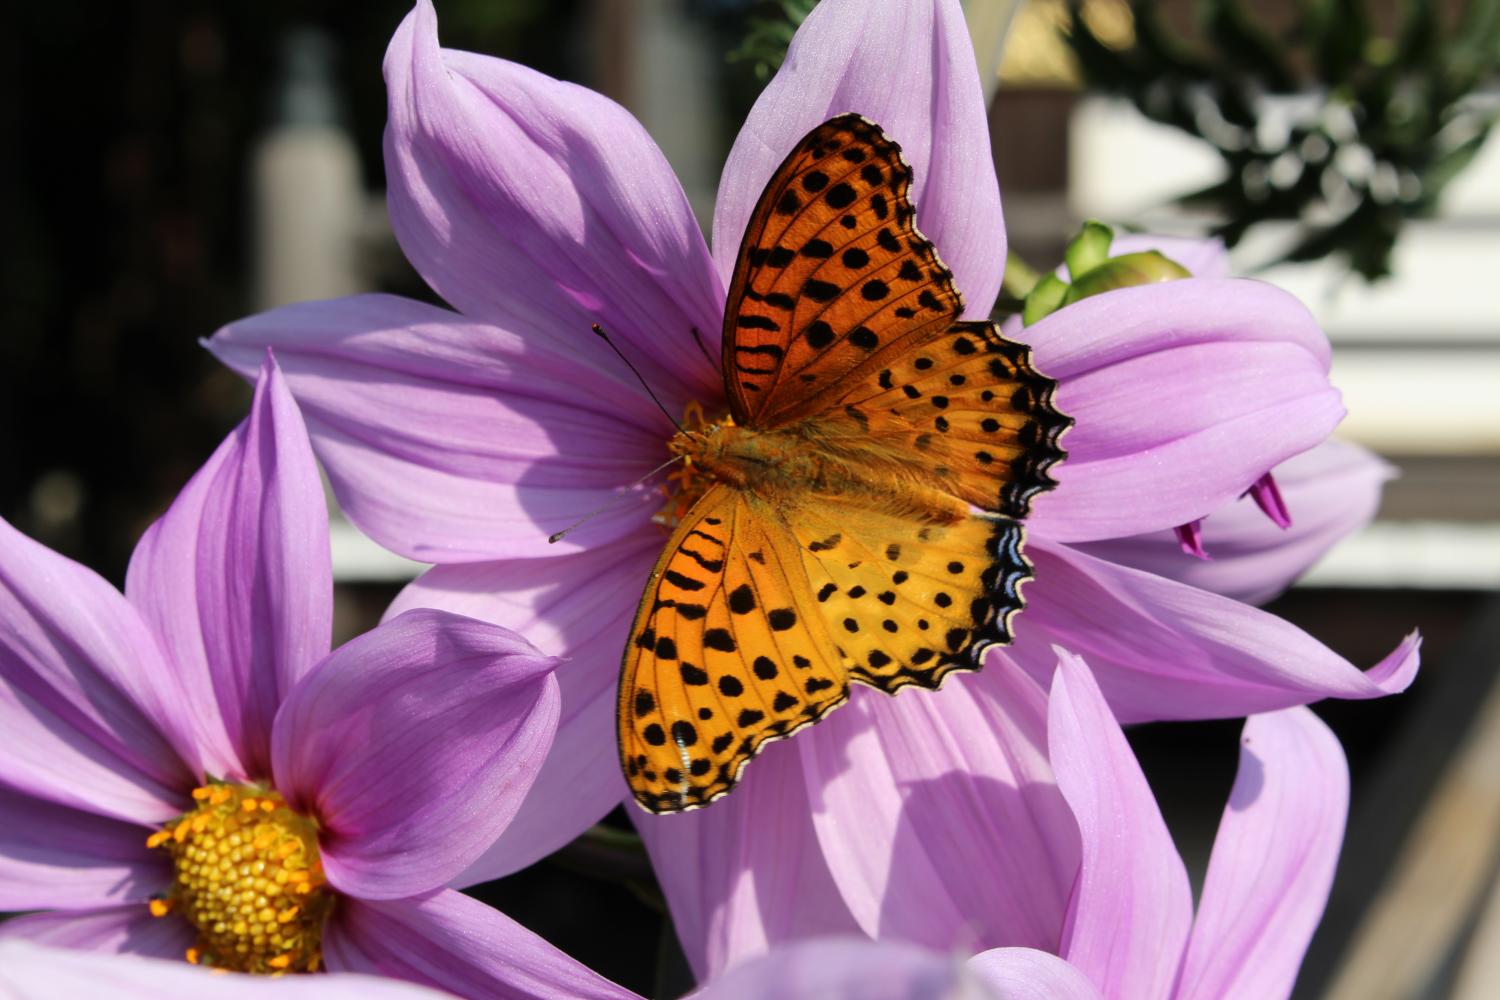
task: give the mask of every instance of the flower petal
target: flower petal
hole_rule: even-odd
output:
[[[5,733],[6,749],[0,756],[0,782],[28,795],[102,815],[152,825],[181,812],[185,791],[193,785],[199,764],[188,728],[190,700],[164,662],[152,634],[126,599],[96,574],[31,540],[0,519],[0,732]]]
[[[165,855],[145,848],[147,831],[141,826],[50,803],[0,786],[0,910],[13,912],[59,908],[70,909],[97,907],[119,902],[143,902],[169,885],[173,873]]]
[[[1083,661],[1061,649],[1048,711],[1048,743],[1058,785],[1077,819],[1082,841],[1082,858],[1059,953],[1111,998],[1165,998],[1170,994],[1192,921],[1192,900],[1186,870],[1173,844],[1149,786],[1118,724]]]
[[[1216,511],[1203,523],[1204,543],[1211,557],[1206,560],[1185,558],[1171,530],[1076,545],[1079,551],[1250,603],[1263,603],[1282,591],[1338,542],[1371,522],[1379,506],[1383,484],[1395,474],[1394,468],[1358,445],[1331,440],[1276,467],[1273,473],[1292,516],[1291,528],[1281,530],[1245,496]]]
[[[1044,951],[1022,948],[991,949],[968,960],[968,968],[1006,1000],[1102,1000],[1101,994],[1083,973],[1062,959]]]
[[[719,188],[713,227],[714,260],[727,287],[753,207],[776,169],[798,141],[815,126],[841,113],[856,112],[875,122],[900,146],[914,173],[910,196],[917,207],[916,222],[954,273],[970,317],[987,317],[998,293],[1007,249],[983,94],[963,12],[957,0],[921,0],[899,5],[875,5],[862,0],[825,0],[810,13],[792,41],[782,67],[757,100],[731,150]]]
[[[668,901],[682,947],[700,983],[743,960],[763,954],[775,945],[808,937],[861,933],[831,876],[809,814],[808,781],[795,744],[818,730],[767,747],[748,769],[733,794],[705,809],[669,816],[651,816],[632,804],[627,809],[647,846],[657,878]]]
[[[829,868],[864,932],[881,940],[897,937],[940,949],[1017,944],[1055,950],[1078,860],[1077,827],[1053,781],[1045,750],[1045,692],[1033,679],[995,658],[979,675],[954,677],[940,691],[895,698],[857,688],[849,705],[811,732],[798,736],[812,791],[813,819]]]
[[[517,998],[564,997],[574,1000],[633,998],[637,995],[601,977],[495,909],[453,890],[443,890],[418,897],[377,901],[347,898],[328,920],[324,940],[325,958],[330,971],[374,973],[442,989],[463,997]]]
[[[428,0],[421,0],[395,33],[384,62],[390,103],[385,154],[393,228],[408,258],[436,291],[467,316],[526,333],[583,356],[605,358],[607,350],[589,330],[600,322],[668,404],[715,397],[723,292],[685,195],[662,154],[635,119],[604,96],[506,61],[438,48],[436,16]]]
[[[447,562],[556,554],[635,532],[663,501],[653,486],[636,487],[633,497],[616,494],[664,460],[672,427],[617,360],[609,372],[535,334],[523,336],[419,302],[383,295],[368,295],[295,305],[236,322],[218,332],[207,345],[222,361],[248,379],[271,347],[299,404],[343,509],[361,528],[386,547],[420,561]],[[615,505],[552,547],[547,537],[615,499]]]
[[[292,691],[276,719],[273,743],[275,785],[292,805],[320,818],[320,847],[330,883],[344,894],[368,898],[393,898],[435,889],[467,867],[504,830],[532,782],[555,733],[559,698],[551,672],[555,664],[511,631],[432,609],[406,613],[337,649]]]
[[[127,955],[90,954],[38,945],[21,940],[0,942],[0,993],[12,1000],[88,1000],[103,996],[118,1000],[160,1000],[165,997],[189,997],[210,1000],[257,1000],[266,996],[330,1000],[442,1000],[446,996],[415,985],[373,977],[347,974],[272,978],[232,974],[187,964],[179,957],[168,960]]]
[[[998,996],[986,989],[956,959],[898,942],[834,938],[800,942],[780,948],[763,957],[741,964],[690,995],[695,1000],[759,1000],[770,996],[783,1000],[994,1000]]]
[[[460,887],[511,874],[560,848],[615,807],[626,794],[615,743],[615,712],[620,659],[639,594],[665,536],[649,531],[633,540],[545,560],[525,560],[435,567],[401,592],[387,613],[387,618],[413,608],[433,607],[499,624],[524,635],[542,651],[560,658],[556,673],[562,699],[558,731],[536,780],[509,826],[473,865],[451,883]]]
[[[1298,708],[1248,719],[1242,739],[1239,771],[1216,838],[1176,996],[1185,1000],[1274,1000],[1289,997],[1310,939],[1326,905],[1343,838],[1350,782],[1344,754],[1334,734],[1306,708]]]
[[[129,569],[126,594],[155,631],[166,656],[193,696],[200,743],[209,751],[205,766],[218,776],[264,778],[269,772],[270,725],[285,694],[328,650],[331,642],[332,578],[326,502],[303,420],[274,360],[265,353],[250,415],[224,442],[138,544]]]
[[[95,910],[43,912],[11,918],[0,923],[0,941],[24,940],[51,947],[110,953],[121,953],[160,958],[182,959],[187,948],[193,944],[196,933],[188,922],[176,917],[153,918],[146,906],[137,903]]]
[[[1064,545],[1033,537],[1026,549],[1036,568],[1036,578],[1026,591],[1028,606],[1019,619],[1016,642],[1005,654],[1040,679],[1049,675],[1053,661],[1049,644],[1057,643],[1086,657],[1116,716],[1124,722],[1232,717],[1308,703],[1328,697],[1371,699],[1404,690],[1412,681],[1419,665],[1419,639],[1414,633],[1365,673],[1294,625],[1239,602],[1154,575],[1100,560]]]
[[[1062,442],[1069,456],[1054,472],[1059,488],[1038,497],[1028,524],[1037,532],[1059,541],[1096,540],[1170,528],[1199,518],[1241,496],[1266,470],[1322,442],[1345,413],[1327,378],[1329,345],[1310,314],[1295,298],[1267,284],[1243,280],[1187,279],[1102,293],[1069,305],[1016,334],[1032,346],[1037,369],[1058,381],[1057,407],[1077,421]]]

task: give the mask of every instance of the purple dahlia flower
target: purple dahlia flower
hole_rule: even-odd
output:
[[[1096,556],[1252,603],[1263,603],[1283,590],[1336,543],[1368,524],[1376,515],[1384,483],[1397,471],[1365,448],[1350,443],[1330,440],[1291,458],[1257,480],[1242,498],[1214,511],[1211,521],[1202,518],[1173,529],[1077,544],[1078,548]],[[1231,264],[1222,241],[1147,234],[1119,234],[1109,246],[1112,256],[1155,249],[1198,277],[1228,278]],[[1022,329],[1019,316],[1005,322],[1006,335],[1017,338]],[[1180,558],[1185,545],[1198,559]],[[1068,277],[1065,267],[1058,267],[1059,277]]]
[[[79,949],[167,957],[253,972],[340,970],[382,973],[475,996],[627,996],[498,912],[445,886],[502,833],[530,787],[554,734],[560,705],[552,660],[507,629],[438,610],[408,612],[330,652],[332,589],[325,500],[302,419],[272,359],[266,358],[250,416],[221,446],[137,546],[123,596],[98,576],[0,523],[0,722],[7,738],[0,755],[0,911],[38,911],[0,923],[0,938]]]
[[[968,731],[931,725],[904,733],[907,755],[921,760],[901,784],[872,781],[863,767],[880,772],[869,745],[849,744],[850,767],[828,788],[833,797],[865,796],[864,809],[844,832],[846,890],[877,942],[808,940],[775,948],[719,975],[699,994],[704,1000],[773,995],[915,998],[987,997],[1124,998],[1131,1000],[1274,1000],[1288,996],[1327,899],[1342,839],[1348,799],[1348,775],[1342,750],[1331,732],[1305,707],[1252,716],[1243,730],[1238,774],[1221,822],[1195,915],[1187,876],[1148,785],[1099,688],[1080,659],[1062,651],[1049,695],[1025,676],[1008,702],[1016,727],[976,726]],[[993,946],[1040,932],[1046,939],[1036,948]],[[764,927],[749,907],[737,909],[757,935]],[[817,976],[820,991],[796,992],[803,975]],[[1025,730],[1033,742],[1010,741],[1015,728]],[[912,936],[932,951],[892,939]],[[961,796],[967,804],[962,812],[947,805]],[[973,956],[961,968],[954,953]],[[1025,783],[1009,780],[1024,769]]]
[[[824,0],[807,20],[736,140],[721,179],[710,248],[663,156],[633,117],[600,95],[501,60],[439,48],[434,9],[422,0],[396,33],[385,60],[390,115],[385,144],[391,218],[406,255],[452,310],[380,295],[293,306],[229,325],[208,347],[248,378],[266,347],[274,345],[341,503],[354,521],[384,546],[437,566],[403,592],[391,612],[434,606],[509,625],[560,658],[561,734],[517,819],[457,884],[511,873],[562,845],[625,797],[613,740],[619,655],[651,565],[667,536],[651,518],[664,504],[656,485],[635,483],[665,459],[673,428],[589,328],[602,323],[671,410],[725,407],[715,362],[726,284],[751,209],[780,159],[816,123],[851,110],[875,120],[906,149],[920,225],[954,273],[974,316],[985,316],[1000,284],[1006,245],[980,83],[958,0],[894,3]],[[1086,545],[1174,529],[1233,503],[1269,470],[1323,442],[1344,411],[1327,378],[1329,345],[1305,309],[1286,293],[1254,281],[1196,278],[1106,293],[1065,308],[1026,330],[1039,368],[1059,381],[1058,406],[1076,419],[1058,489],[1036,502],[1028,550],[1037,567],[1016,644],[952,687],[1002,689],[1016,674],[1051,677],[1054,642],[1087,654],[1116,713],[1124,720],[1237,716],[1331,697],[1371,698],[1405,688],[1418,666],[1414,637],[1365,674],[1290,624],[1213,593],[1089,553]],[[822,887],[797,919],[855,927],[822,860],[806,852],[807,872],[774,865],[779,835],[808,840],[823,798],[803,759],[843,742],[841,711],[753,764],[738,792],[710,809],[655,825],[690,858],[703,846],[706,881],[743,899],[775,896],[766,880]],[[918,693],[872,709],[881,696],[859,690],[851,702],[863,712],[935,712],[948,703]],[[594,508],[614,505],[554,546],[546,539]],[[714,918],[674,899],[680,921],[708,928]],[[1248,569],[1240,588],[1275,585]]]

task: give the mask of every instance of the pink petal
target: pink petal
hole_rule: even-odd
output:
[[[713,226],[713,251],[722,278],[727,286],[750,215],[770,177],[796,143],[815,126],[841,113],[856,112],[875,122],[901,147],[915,174],[910,194],[917,208],[916,225],[933,240],[943,261],[953,270],[972,317],[987,317],[1000,288],[1006,245],[985,106],[970,38],[958,0],[918,0],[897,6],[871,4],[863,0],[823,0],[798,30],[780,70],[760,95],[730,152],[720,185]]]
[[[1083,973],[1062,959],[1043,951],[1021,948],[1001,948],[984,952],[968,960],[968,968],[1006,1000],[1102,1000],[1101,994]]]
[[[1275,1000],[1289,996],[1311,937],[1323,913],[1339,855],[1347,813],[1349,780],[1344,754],[1334,734],[1306,708],[1251,717],[1244,726],[1238,775],[1217,835],[1176,996],[1185,1000]]]
[[[816,728],[792,741],[771,744],[754,762],[733,794],[705,809],[677,815],[652,816],[631,805],[628,810],[647,847],[686,956],[700,982],[743,960],[763,954],[775,945],[810,937],[861,933],[830,874],[809,813],[809,784],[795,743],[817,732]]]
[[[160,918],[153,917],[145,905],[136,903],[95,910],[42,912],[13,918],[0,922],[0,942],[22,940],[51,947],[108,953],[121,953],[157,958],[182,959],[187,948],[194,943],[196,932],[187,921],[171,916]]]
[[[691,994],[692,1000],[761,1000],[773,997],[779,1000],[998,1000],[1009,995],[989,993],[956,959],[898,942],[832,938],[794,943],[738,966]]]
[[[200,742],[206,749],[205,767],[218,776],[265,778],[270,772],[269,741],[272,720],[285,694],[330,648],[332,608],[332,580],[326,502],[303,420],[273,360],[265,353],[250,415],[223,443],[138,544],[127,578],[127,595],[154,630],[167,657],[193,697]]]
[[[432,607],[489,621],[521,633],[543,651],[560,659],[556,675],[562,697],[558,731],[531,791],[500,838],[452,884],[464,886],[510,874],[555,851],[617,806],[625,795],[615,741],[616,695],[621,657],[636,604],[665,535],[653,526],[633,540],[545,560],[524,560],[436,567],[403,590],[387,613],[387,618],[413,608]]]
[[[1267,284],[1237,280],[1186,279],[1099,294],[1070,305],[1017,334],[1033,347],[1037,368],[1058,381],[1057,406],[1077,422],[1062,441],[1069,458],[1054,471],[1060,487],[1038,498],[1028,524],[1037,532],[1060,542],[1120,537],[1174,527],[1205,515],[1242,495],[1267,469],[1322,442],[1344,414],[1338,393],[1327,383],[1329,345],[1310,314],[1293,297]]]
[[[599,94],[503,60],[438,48],[436,17],[428,0],[421,0],[394,36],[384,62],[390,101],[385,153],[392,223],[406,255],[436,291],[461,312],[588,358],[608,359],[607,349],[589,331],[600,322],[674,411],[690,398],[709,399],[720,393],[716,369],[724,296],[686,196],[658,148],[631,115]]]
[[[505,828],[530,786],[555,732],[559,699],[551,671],[556,664],[513,633],[489,624],[431,609],[404,614],[336,650],[293,690],[276,719],[273,741],[275,784],[293,806],[320,818],[320,847],[330,883],[345,894],[375,899],[409,895],[438,887],[467,867]]]
[[[1168,997],[1192,923],[1192,900],[1187,876],[1145,778],[1109,708],[1082,659],[1058,649],[1059,665],[1053,684],[1048,716],[1048,744],[1059,787],[1076,817],[1082,841],[1082,858],[1059,954],[1089,978],[1108,998]]]
[[[196,998],[207,1000],[256,1000],[266,997],[318,1000],[438,1000],[447,996],[413,985],[374,977],[341,974],[276,978],[229,974],[188,964],[179,957],[172,959],[145,958],[133,955],[91,954],[36,945],[19,939],[0,943],[0,994],[15,1000],[87,1000],[106,996],[114,1000],[161,1000],[165,997]]]
[[[1028,606],[1017,621],[1017,642],[1005,654],[1040,679],[1050,674],[1052,642],[1086,657],[1116,716],[1124,721],[1232,717],[1330,698],[1375,698],[1404,690],[1416,676],[1420,638],[1411,634],[1389,655],[1365,673],[1289,622],[1238,602],[1154,575],[1100,560],[1064,545],[1033,537],[1026,550],[1036,567],[1036,578],[1026,591]]]
[[[499,912],[454,890],[443,890],[418,897],[380,901],[346,899],[325,926],[324,955],[330,971],[373,973],[434,987],[463,997],[516,998],[556,997],[571,1000],[633,998],[637,995],[604,979]]]
[[[901,938],[939,949],[1024,945],[1055,950],[1078,860],[1077,827],[1053,781],[1045,750],[1045,692],[1032,678],[995,658],[979,675],[950,678],[941,691],[909,693],[893,698],[857,687],[851,704],[812,731],[795,739],[806,763],[816,826],[825,858],[846,902],[866,933],[880,939]]]
[[[0,520],[0,730],[7,746],[0,758],[0,781],[17,791],[99,815],[153,825],[179,813],[200,766],[187,726],[192,717],[189,697],[163,660],[153,636],[126,599],[93,572],[43,547]]]
[[[149,831],[141,826],[50,803],[0,786],[0,911],[92,908],[119,902],[143,902],[169,885],[173,873],[165,853],[148,850],[144,844]]]
[[[663,502],[654,486],[637,487],[633,496],[619,492],[668,458],[665,443],[674,430],[618,361],[567,351],[531,332],[524,336],[418,302],[389,296],[372,295],[296,305],[230,324],[207,344],[222,361],[249,378],[268,349],[274,347],[288,386],[297,398],[341,505],[356,523],[384,546],[420,561],[448,562],[520,556],[550,556],[636,531]],[[614,499],[615,506],[553,547],[547,537]]]
[[[1250,498],[1242,497],[1212,513],[1203,525],[1205,544],[1211,551],[1211,560],[1185,559],[1169,531],[1078,544],[1075,548],[1095,556],[1250,603],[1262,603],[1277,595],[1337,543],[1370,523],[1379,507],[1383,484],[1395,474],[1391,466],[1357,445],[1331,440],[1276,467],[1274,474],[1293,519],[1290,529],[1281,530],[1259,510]]]

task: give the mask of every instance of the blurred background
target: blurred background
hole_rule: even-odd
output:
[[[1425,633],[1424,673],[1410,694],[1382,701],[1318,706],[1346,743],[1355,785],[1348,843],[1330,906],[1297,989],[1309,999],[1500,997],[1500,457],[1500,143],[1488,135],[1500,106],[1500,1],[1278,0],[1250,5],[1216,0],[971,0],[965,4],[985,82],[1012,252],[1036,268],[1050,269],[1083,218],[1231,241],[1236,269],[1283,284],[1312,307],[1335,344],[1334,378],[1352,411],[1339,436],[1375,449],[1400,469],[1373,528],[1338,547],[1272,607],[1360,665],[1375,662],[1410,627]],[[249,391],[196,344],[229,320],[282,303],[376,289],[433,299],[395,247],[385,214],[380,139],[386,113],[380,62],[405,0],[238,4],[133,0],[115,4],[30,4],[15,9],[1,43],[8,98],[0,112],[11,152],[0,163],[0,514],[30,535],[120,582],[133,543],[245,411]],[[662,145],[705,224],[722,160],[746,111],[814,0],[440,0],[444,45],[502,56],[601,90],[627,105]],[[675,996],[689,985],[644,859],[608,828],[521,874],[475,891],[602,972],[648,995]],[[1144,726],[1131,734],[1197,878],[1235,768],[1237,724]],[[334,537],[340,639],[370,626],[415,565],[382,553],[341,522]]]

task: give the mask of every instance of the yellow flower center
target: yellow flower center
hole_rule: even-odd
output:
[[[264,974],[317,971],[321,963],[321,929],[333,902],[320,861],[315,822],[292,811],[277,792],[256,786],[212,783],[192,791],[198,807],[149,836],[146,846],[166,850],[173,858],[176,878],[170,891],[150,903],[152,914],[161,917],[177,912],[198,930],[198,942],[186,952],[187,961],[234,971]]]
[[[659,487],[667,501],[663,508],[653,516],[653,521],[670,531],[677,525],[691,507],[705,492],[712,481],[694,461],[693,454],[697,447],[696,437],[717,427],[733,426],[734,422],[728,413],[710,421],[698,401],[691,401],[686,405],[680,425],[682,430],[669,441],[668,446],[670,453],[685,456],[665,477],[666,481]]]

